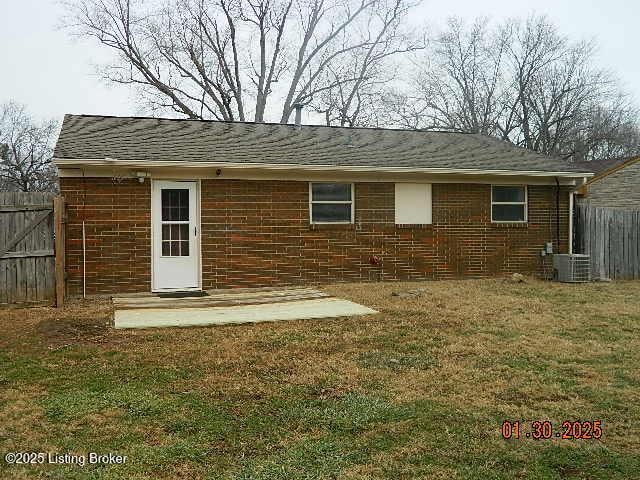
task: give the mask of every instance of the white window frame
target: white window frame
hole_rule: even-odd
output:
[[[350,182],[322,181],[315,181],[313,182],[309,182],[308,188],[309,202],[309,218],[310,224],[328,224],[332,225],[341,224],[353,224],[355,217],[355,190],[354,183]],[[313,221],[313,215],[312,210],[313,204],[349,204],[351,208],[351,215],[349,221],[328,221],[321,222]],[[348,184],[351,188],[351,201],[327,201],[329,200],[317,201],[313,201],[313,184]]]
[[[490,199],[491,205],[491,223],[517,223],[524,224],[528,222],[528,186],[525,184],[492,184],[490,193],[491,197]],[[524,205],[524,220],[494,220],[493,213],[493,205]],[[520,187],[524,189],[524,202],[493,202],[493,191],[494,187]]]

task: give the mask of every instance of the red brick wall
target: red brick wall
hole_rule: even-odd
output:
[[[541,273],[540,251],[546,241],[555,241],[555,186],[529,186],[529,221],[527,225],[499,225],[490,223],[490,186],[481,184],[433,184],[433,225],[397,228],[394,223],[394,183],[356,183],[355,225],[309,226],[308,182],[284,181],[202,180],[201,238],[204,288],[402,279],[435,279],[494,276],[512,272]],[[150,242],[149,181],[143,184],[130,180],[114,184],[111,179],[86,179],[88,190],[85,205],[88,244],[87,293],[109,293],[119,291],[148,291],[150,287]],[[81,247],[78,227],[82,209],[82,179],[62,178],[61,188],[68,205],[67,261],[70,293],[81,292]],[[567,251],[568,190],[563,188],[561,194],[561,251]],[[373,254],[383,259],[381,265],[373,266],[368,261]]]
[[[150,181],[141,184],[135,179],[115,181],[110,178],[60,178],[61,194],[65,197],[66,209],[66,254],[67,292],[73,295],[82,293],[82,220],[85,220],[86,252],[86,270],[87,294],[150,291],[150,269],[151,256],[150,251],[151,234],[150,223]]]

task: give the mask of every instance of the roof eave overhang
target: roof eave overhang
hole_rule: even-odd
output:
[[[361,166],[311,165],[294,164],[218,162],[202,161],[195,162],[181,161],[143,161],[107,159],[75,159],[54,157],[53,162],[58,168],[102,167],[125,168],[170,168],[174,167],[185,168],[221,168],[279,170],[285,171],[289,170],[319,172],[353,172],[382,173],[411,173],[434,174],[479,175],[548,177],[581,178],[591,177],[595,174],[589,172],[579,172],[524,170],[470,169],[446,168],[389,167]]]

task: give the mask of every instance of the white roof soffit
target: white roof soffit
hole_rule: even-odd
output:
[[[81,167],[85,166],[98,167],[113,167],[160,168],[164,167],[252,169],[280,170],[354,172],[389,173],[416,173],[439,174],[492,175],[580,178],[593,176],[595,174],[588,172],[532,171],[465,169],[438,168],[385,167],[365,166],[306,165],[296,164],[252,163],[213,162],[205,161],[192,162],[182,161],[136,161],[113,159],[79,159],[53,158],[54,164],[59,167]]]

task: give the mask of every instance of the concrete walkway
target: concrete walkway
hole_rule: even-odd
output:
[[[332,297],[316,289],[263,289],[257,290],[245,289],[240,292],[226,290],[211,291],[204,297],[174,299],[162,298],[152,295],[128,297],[114,297],[113,301],[115,306],[114,323],[115,328],[137,328],[216,325],[304,319],[315,319],[372,314],[376,311],[353,302]]]

